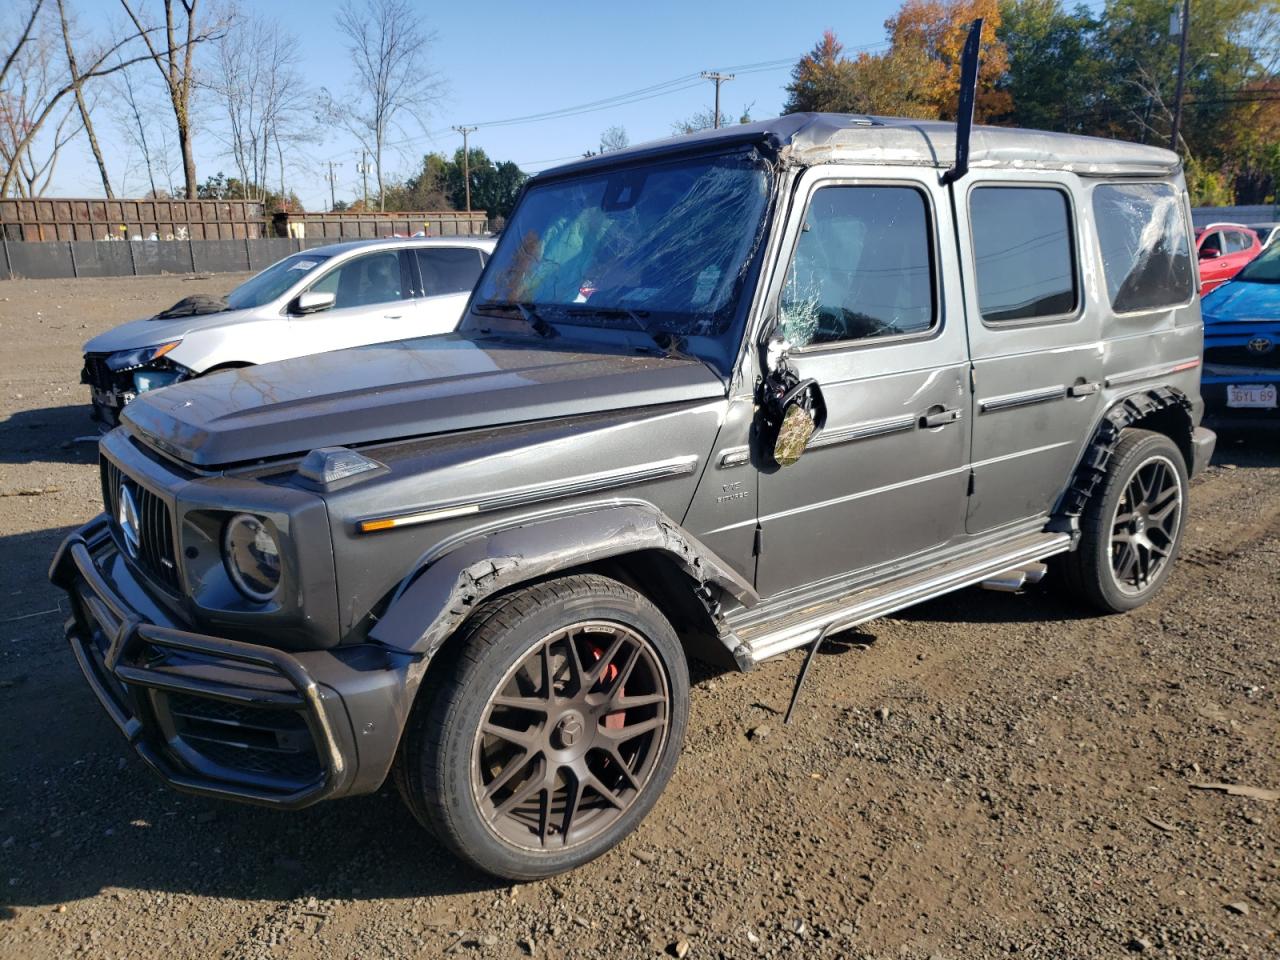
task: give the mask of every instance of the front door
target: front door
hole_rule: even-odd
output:
[[[969,334],[974,370],[974,415],[972,421],[973,482],[966,527],[972,534],[1046,516],[1067,484],[1094,422],[1102,396],[1103,351],[1100,339],[1104,303],[1086,301],[1080,276],[1100,276],[1100,270],[1081,271],[1082,258],[1095,256],[1079,244],[1079,219],[1072,177],[1024,172],[1016,183],[983,180],[976,174],[958,189],[960,246],[969,264],[966,275],[974,278],[968,289]]]
[[[810,169],[799,184],[769,302],[775,305],[780,329],[792,346],[788,362],[799,377],[816,380],[826,419],[797,463],[787,467],[762,467],[759,479],[760,554],[757,565],[757,588],[764,597],[860,571],[890,566],[961,537],[968,475],[968,362],[954,246],[947,193],[930,174],[884,176],[885,169],[840,167]]]
[[[329,271],[307,289],[316,292],[329,292],[335,294],[335,304],[328,310],[291,319],[291,331],[300,340],[296,354],[324,352],[353,346],[398,340],[414,335],[416,329],[411,302],[407,255],[396,249],[382,249],[359,255],[343,262]]]

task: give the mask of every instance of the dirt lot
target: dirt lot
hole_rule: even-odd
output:
[[[0,725],[0,957],[93,957],[656,957],[665,953],[696,958],[796,955],[893,958],[1064,957],[1280,957],[1280,804],[1191,788],[1203,780],[1280,789],[1280,437],[1223,436],[1215,466],[1194,485],[1190,536],[1170,587],[1149,607],[1122,618],[1084,618],[1045,588],[1020,596],[968,591],[842,637],[817,660],[796,723],[785,729],[779,717],[800,659],[797,653],[748,676],[696,671],[688,747],[671,786],[641,829],[612,854],[559,880],[508,887],[461,867],[419,830],[391,790],[290,815],[181,796],[162,788],[129,753],[82,681],[59,632],[64,612],[44,573],[60,536],[99,510],[98,484],[84,389],[77,384],[79,345],[92,334],[198,291],[220,292],[239,278],[0,283]]]

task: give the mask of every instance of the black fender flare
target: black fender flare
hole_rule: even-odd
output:
[[[1170,387],[1159,387],[1139,391],[1120,398],[1103,415],[1073,474],[1071,482],[1059,502],[1051,528],[1058,529],[1064,522],[1074,529],[1074,519],[1081,515],[1097,487],[1101,483],[1123,429],[1136,423],[1159,411],[1171,409],[1181,411],[1186,417],[1188,444],[1194,425],[1193,404],[1180,390]]]
[[[370,639],[392,649],[429,660],[483,600],[499,591],[565,570],[638,551],[657,550],[671,557],[694,581],[703,601],[714,616],[720,597],[726,594],[745,606],[754,606],[759,598],[751,584],[655,506],[642,501],[615,501],[563,512],[476,533],[428,554],[413,573],[406,577],[383,616],[369,631]]]

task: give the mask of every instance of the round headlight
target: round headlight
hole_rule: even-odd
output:
[[[261,602],[271,599],[279,586],[281,575],[281,564],[278,544],[272,532],[260,518],[249,514],[237,514],[228,521],[223,536],[223,556],[226,569],[235,586],[249,599]]]

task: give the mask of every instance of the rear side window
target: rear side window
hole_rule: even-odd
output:
[[[420,248],[415,251],[425,295],[430,296],[470,292],[479,278],[483,265],[480,250],[468,247],[441,247]]]
[[[1195,288],[1196,278],[1180,196],[1171,185],[1160,183],[1101,184],[1093,191],[1093,207],[1107,288],[1114,311],[1120,313],[1169,307],[1186,302]],[[1210,249],[1211,237],[1200,248]]]
[[[825,186],[813,194],[782,293],[779,316],[783,335],[796,347],[916,334],[932,329],[935,319],[934,275],[928,207],[923,193],[910,186]]]
[[[1074,247],[1068,197],[1060,190],[1049,187],[1001,187],[978,187],[970,194],[970,216],[974,247],[979,305],[984,321],[995,323],[1069,317],[1075,311],[1077,299]]]

